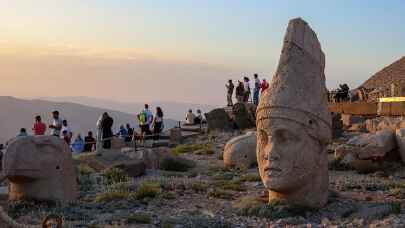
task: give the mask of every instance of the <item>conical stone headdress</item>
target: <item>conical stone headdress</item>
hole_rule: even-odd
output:
[[[260,126],[266,119],[277,118],[296,122],[304,126],[308,133],[323,143],[328,143],[331,139],[331,117],[327,105],[327,94],[324,71],[325,65],[325,56],[315,33],[304,20],[298,18],[290,21],[286,33],[277,71],[272,80],[270,88],[261,96],[260,102],[257,111],[257,126]]]

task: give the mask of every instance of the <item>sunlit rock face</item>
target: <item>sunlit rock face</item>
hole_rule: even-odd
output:
[[[332,138],[331,123],[331,117],[327,107],[327,94],[324,71],[325,65],[325,56],[315,33],[306,22],[299,18],[290,21],[286,33],[277,71],[272,80],[270,88],[262,96],[257,111],[257,156],[260,174],[265,187],[269,190],[269,201],[284,201],[290,204],[297,204],[310,207],[321,207],[326,204],[328,196],[328,167],[326,146]]]

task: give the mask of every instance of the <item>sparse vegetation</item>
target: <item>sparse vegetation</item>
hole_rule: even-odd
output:
[[[137,224],[150,224],[152,223],[152,219],[150,215],[145,213],[139,212],[137,213],[131,214],[127,219],[127,223],[130,224],[136,223]]]
[[[78,174],[82,176],[89,175],[95,172],[94,169],[93,169],[89,166],[86,164],[81,163],[78,167],[79,172],[80,173]]]
[[[138,186],[137,190],[134,195],[135,199],[140,200],[138,199],[151,198],[155,198],[161,191],[161,186],[159,182],[153,181],[144,181]]]
[[[254,174],[249,174],[245,175],[240,178],[240,181],[247,182],[257,182],[261,181],[261,177],[256,173]]]
[[[191,188],[194,192],[199,193],[203,193],[207,191],[209,187],[210,186],[206,183],[200,182],[196,182],[191,184]]]
[[[240,191],[245,191],[245,189],[242,185],[242,182],[238,180],[221,180],[223,181],[218,181],[214,182],[214,186],[225,190]]]
[[[172,171],[176,171],[183,172],[187,171],[192,168],[195,167],[195,163],[193,161],[179,157],[173,157],[169,156],[171,157],[165,157],[161,159],[160,164],[160,168],[161,170]]]
[[[102,175],[105,179],[106,184],[111,185],[117,183],[123,182],[127,182],[129,179],[128,175],[123,170],[116,168],[112,168],[103,172]]]
[[[197,153],[204,154],[213,154],[212,145],[213,144],[207,143],[205,144],[187,144],[179,145],[174,148],[171,150],[171,154],[176,156],[182,154],[186,153],[200,151]]]
[[[215,188],[210,191],[209,190],[208,196],[210,197],[224,199],[232,199],[233,195],[231,192],[223,190],[218,188]]]
[[[128,191],[121,191],[115,190],[117,191],[107,191],[103,193],[98,194],[95,199],[95,202],[99,203],[103,203],[107,202],[116,201],[127,199],[129,198],[130,194]]]

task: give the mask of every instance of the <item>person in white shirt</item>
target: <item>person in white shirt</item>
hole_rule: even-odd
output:
[[[186,115],[186,125],[194,125],[195,121],[194,123],[196,117],[193,113],[191,109],[190,109]]]
[[[62,122],[60,118],[59,117],[59,112],[57,111],[53,111],[52,114],[53,118],[53,122],[50,126],[49,124],[49,129],[51,129],[51,135],[55,136],[60,137],[60,135],[62,127]]]
[[[67,133],[67,135],[69,138],[71,140],[73,136],[73,133],[71,129],[68,125],[68,123],[66,119],[62,121],[62,130],[61,128],[62,133],[66,131]]]

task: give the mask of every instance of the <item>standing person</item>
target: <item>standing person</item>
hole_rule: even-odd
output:
[[[38,116],[35,117],[35,122],[33,127],[32,130],[34,134],[34,135],[38,136],[40,135],[44,135],[46,131],[46,125],[42,122],[41,118],[42,117],[38,115]]]
[[[49,127],[51,130],[51,135],[55,136],[60,137],[60,135],[62,127],[62,122],[60,118],[59,117],[59,112],[57,111],[53,111],[52,114],[53,118],[53,122]]]
[[[259,97],[260,93],[261,83],[258,77],[258,74],[254,74],[254,90],[253,103],[256,105],[258,105],[259,101]]]
[[[85,142],[84,149],[85,152],[91,152],[93,148],[93,145],[95,148],[96,144],[96,140],[93,136],[93,134],[90,130],[85,138]]]
[[[153,128],[153,140],[159,140],[159,136],[163,129],[163,112],[160,106],[156,108],[156,113],[153,119],[153,124],[152,122]]]
[[[68,145],[70,148],[71,138],[68,131],[64,130],[63,132],[62,130],[62,137],[63,139]]]
[[[100,148],[101,148],[103,143],[102,142],[102,123],[106,117],[107,112],[106,114],[106,112],[102,114],[97,121],[96,125],[97,129],[96,140],[96,150]]]
[[[238,81],[238,85],[236,89],[235,96],[236,94],[236,99],[238,103],[242,103],[244,100],[245,93],[244,88],[244,86],[242,82]]]
[[[101,124],[102,128],[102,134],[103,148],[106,149],[111,149],[111,143],[113,134],[112,130],[113,122],[113,118],[108,115],[108,113],[105,113],[105,117],[102,122]]]
[[[189,109],[187,114],[186,115],[186,123],[184,124],[189,125],[193,125],[196,123],[194,122],[196,117],[193,113],[191,109]]]
[[[149,135],[151,133],[150,130],[150,124],[151,124],[153,120],[153,116],[150,110],[149,109],[149,105],[147,104],[145,104],[144,108],[138,116],[139,125],[141,130],[141,142],[144,142],[145,136],[145,135]]]
[[[131,142],[134,132],[134,130],[130,125],[128,122],[126,125],[127,133],[128,135],[125,139],[126,142]]]
[[[245,103],[249,102],[250,94],[251,94],[250,85],[249,81],[250,81],[248,77],[244,77],[244,83],[243,81],[244,91],[244,99],[243,99]]]
[[[73,137],[73,133],[71,129],[68,125],[68,123],[66,119],[65,118],[62,122],[62,127],[61,131],[63,132],[66,131],[68,136],[69,138],[70,136],[70,141],[71,141]]]
[[[229,79],[228,84],[226,84],[227,92],[227,106],[233,106],[232,96],[233,94],[234,89],[234,85],[231,79],[230,81]]]
[[[261,91],[262,93],[269,88],[269,83],[265,80],[267,79],[263,79],[261,85]]]

